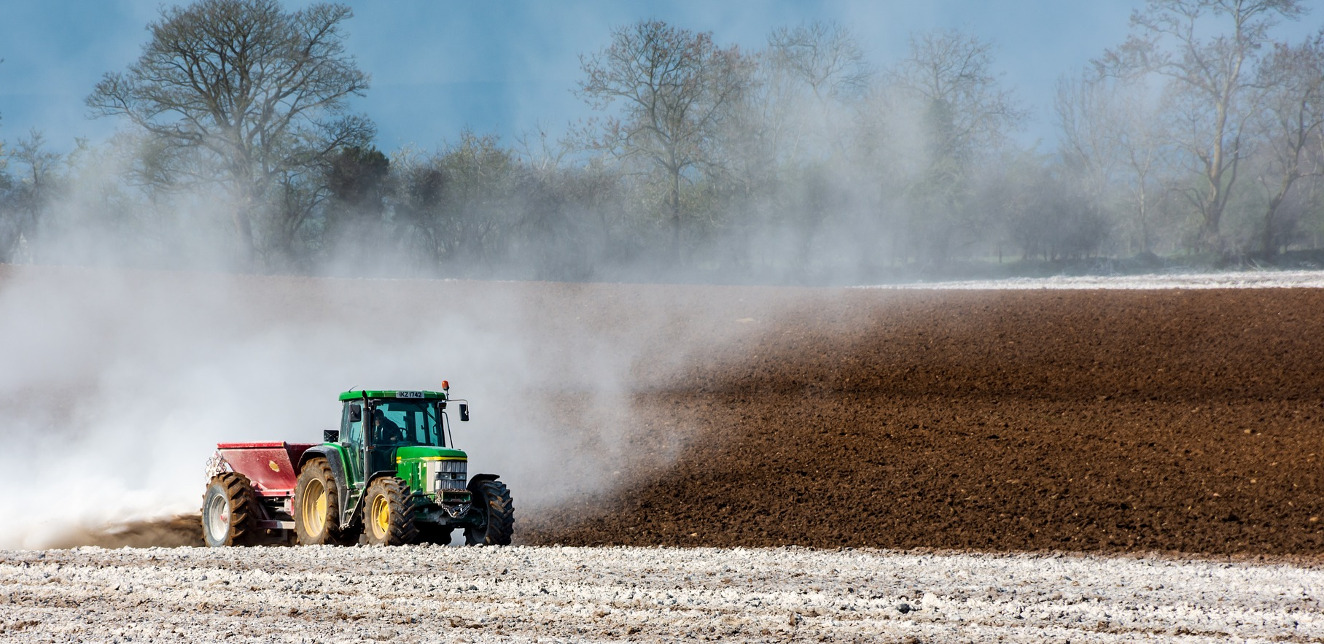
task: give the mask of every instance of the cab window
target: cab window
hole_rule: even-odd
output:
[[[356,408],[362,409],[361,403],[357,402],[347,402],[344,406],[342,416],[342,442],[353,444],[363,444],[363,432],[362,413],[359,414],[360,418],[359,422],[351,422],[351,408]]]
[[[379,403],[374,410],[375,428],[375,436],[380,442],[404,445],[421,445],[444,446],[436,404],[423,401],[409,401],[393,400]]]

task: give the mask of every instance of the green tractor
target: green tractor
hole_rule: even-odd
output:
[[[279,442],[221,443],[208,465],[209,482],[202,509],[204,536],[208,546],[257,545],[266,543],[399,545],[426,542],[448,544],[453,529],[463,529],[467,545],[509,545],[513,531],[513,505],[508,488],[493,474],[468,475],[466,453],[452,446],[447,404],[456,403],[460,421],[469,421],[468,402],[450,398],[445,380],[441,391],[355,390],[341,393],[342,416],[339,430],[325,430],[322,444],[300,444]]]

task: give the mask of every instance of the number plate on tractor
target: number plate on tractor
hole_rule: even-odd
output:
[[[397,398],[424,398],[424,393],[420,391],[399,391],[395,394]]]

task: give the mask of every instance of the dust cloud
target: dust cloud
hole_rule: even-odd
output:
[[[106,545],[177,544],[188,537],[171,528],[171,517],[198,512],[204,487],[204,464],[217,442],[251,440],[320,441],[321,431],[339,423],[338,392],[359,387],[424,389],[449,379],[453,395],[470,400],[474,421],[455,424],[455,442],[470,453],[473,472],[497,472],[511,485],[520,512],[535,512],[573,495],[602,493],[627,480],[631,465],[672,459],[685,432],[669,431],[662,442],[647,436],[655,430],[634,413],[636,392],[665,381],[674,368],[722,337],[694,301],[671,306],[660,293],[575,285],[261,277],[198,273],[47,267],[4,267],[0,280],[0,347],[12,368],[0,370],[0,441],[0,484],[12,492],[0,498],[0,548]],[[143,534],[147,520],[160,534]]]

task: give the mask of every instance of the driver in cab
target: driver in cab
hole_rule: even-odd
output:
[[[385,416],[384,412],[380,409],[374,409],[373,417],[376,430],[376,439],[378,444],[394,444],[402,442],[404,437],[402,429],[395,423]]]

